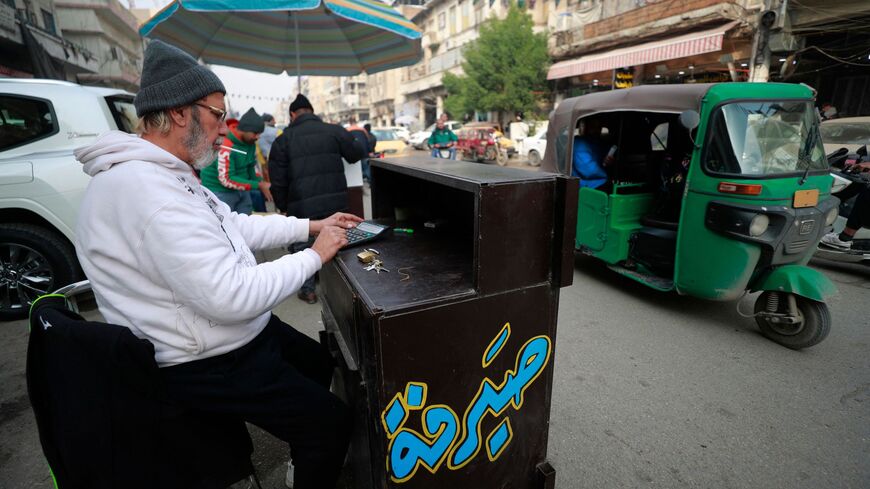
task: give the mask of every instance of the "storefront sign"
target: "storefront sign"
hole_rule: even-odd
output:
[[[616,89],[631,88],[633,85],[633,71],[630,69],[616,69],[615,72],[615,78],[614,83]]]

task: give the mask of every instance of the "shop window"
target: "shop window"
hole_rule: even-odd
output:
[[[59,127],[50,103],[41,99],[3,95],[0,99],[0,150],[6,150],[43,139],[53,135],[59,131]]]

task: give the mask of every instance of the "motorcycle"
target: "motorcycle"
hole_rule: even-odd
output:
[[[828,161],[831,166],[831,174],[834,180],[831,191],[834,196],[840,197],[839,215],[833,226],[833,232],[841,232],[845,226],[848,217],[853,209],[857,195],[854,187],[864,186],[870,188],[870,172],[861,172],[856,164],[870,161],[866,145],[854,153],[850,153],[844,148],[828,155]],[[844,250],[828,246],[823,243],[819,244],[814,256],[818,258],[846,263],[859,263],[870,266],[870,229],[865,228],[858,231],[853,239],[852,250]]]
[[[448,146],[444,146],[436,144],[437,145],[431,146],[432,152],[432,156],[437,158],[446,159],[451,159],[451,150],[452,148]]]

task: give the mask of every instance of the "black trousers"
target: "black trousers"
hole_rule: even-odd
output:
[[[857,195],[858,196],[847,219],[846,227],[857,230],[863,227],[870,227],[870,186],[853,183],[835,196],[844,203]]]
[[[261,428],[289,444],[295,469],[294,487],[298,489],[333,488],[339,476],[349,441],[352,417],[349,408],[329,390],[335,362],[324,346],[292,328],[273,315],[263,332],[248,344],[232,352],[217,356],[160,369],[166,383],[168,399],[190,409],[240,418]]]

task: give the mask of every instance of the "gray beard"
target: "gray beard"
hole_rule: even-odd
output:
[[[209,147],[207,147],[201,154],[197,155],[192,155],[194,160],[190,163],[192,167],[197,170],[201,170],[211,165],[217,158],[218,152],[214,150]]]
[[[198,109],[192,110],[192,122],[189,132],[184,138],[183,143],[191,159],[188,163],[196,170],[201,170],[211,165],[217,158],[218,152],[212,148],[212,143],[207,141],[205,132],[201,127]],[[215,142],[221,142],[222,138],[218,138]]]

